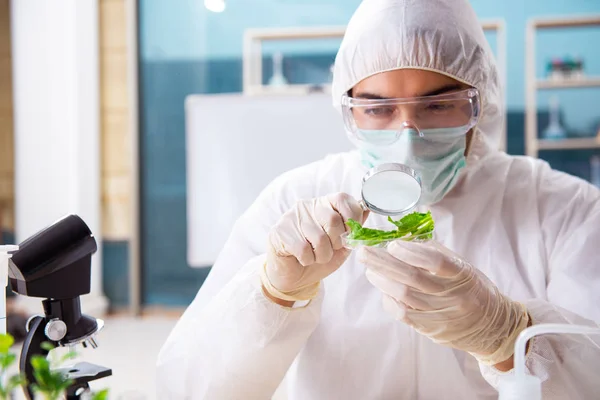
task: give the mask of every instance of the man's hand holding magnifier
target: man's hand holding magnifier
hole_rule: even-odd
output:
[[[292,209],[285,213],[270,232],[267,259],[261,271],[261,280],[265,295],[280,305],[291,307],[296,301],[308,301],[317,295],[321,280],[337,270],[345,262],[351,251],[344,248],[340,237],[348,228],[345,221],[353,219],[363,222],[368,216],[357,200],[342,192],[331,195],[298,202]]]
[[[341,235],[349,230],[346,223],[350,218],[363,224],[371,211],[388,216],[401,214],[413,208],[420,196],[420,184],[413,170],[401,164],[384,164],[370,169],[363,178],[362,198],[359,202],[346,193],[338,193],[313,199],[300,201],[290,210],[284,214],[270,232],[267,259],[261,270],[261,281],[265,295],[278,304],[290,307],[297,301],[305,301],[314,298],[317,294],[321,280],[337,270],[349,256],[350,250],[343,246]],[[412,189],[411,195],[399,196],[389,195],[407,189]]]

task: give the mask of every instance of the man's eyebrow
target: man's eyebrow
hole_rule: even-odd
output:
[[[359,92],[355,94],[354,93],[352,97],[360,99],[379,100],[383,100],[388,99],[390,98],[386,97],[372,93],[366,92]]]
[[[433,90],[424,93],[415,97],[433,96],[443,94],[457,90],[462,88],[462,84],[454,83],[453,84],[449,84]],[[353,95],[354,98],[376,100],[383,100],[390,99],[390,97],[386,97],[378,94],[366,92],[359,92]]]
[[[449,84],[422,94],[417,97],[432,96],[439,95],[458,90],[462,88],[462,85],[458,83],[452,83],[454,84]]]

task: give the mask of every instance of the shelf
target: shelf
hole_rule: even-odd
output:
[[[344,25],[339,27],[317,27],[313,28],[309,27],[293,28],[254,28],[248,29],[243,33],[247,39],[255,41],[272,40],[312,39],[335,38],[343,38],[346,29]]]
[[[595,26],[600,25],[600,16],[579,16],[581,17],[561,18],[546,18],[534,19],[529,22],[536,28],[555,28],[574,27],[578,27]]]
[[[549,89],[586,88],[600,88],[600,76],[583,76],[579,78],[565,79],[536,78],[536,37],[540,29],[571,28],[600,26],[600,14],[592,15],[587,14],[578,16],[530,19],[527,23],[525,42],[525,88],[526,96],[525,125],[526,155],[533,157],[539,157],[539,151],[548,150],[600,149],[600,134],[596,137],[585,137],[561,139],[538,139],[538,120],[537,91]]]
[[[244,33],[247,39],[260,41],[267,40],[281,40],[304,39],[340,38],[344,37],[346,26],[327,26],[325,27],[302,27],[280,28],[249,28]],[[483,30],[497,30],[504,29],[504,20],[499,19],[493,20],[481,20],[481,25]]]
[[[572,88],[585,88],[600,87],[600,77],[585,77],[577,79],[553,80],[548,79],[540,80],[536,81],[536,87],[539,89],[549,89]]]
[[[331,84],[289,84],[289,85],[278,87],[273,87],[266,85],[257,85],[249,86],[244,93],[247,95],[304,95],[320,93],[331,93]]]
[[[480,20],[481,25],[483,30],[500,30],[504,29],[505,25],[504,20],[502,19],[497,19],[495,20]]]
[[[593,149],[600,148],[600,138],[594,137],[588,138],[579,138],[557,139],[539,139],[537,142],[537,146],[539,150],[556,150],[579,149]]]

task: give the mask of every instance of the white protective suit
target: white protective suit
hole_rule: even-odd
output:
[[[258,274],[264,260],[269,230],[296,201],[343,191],[360,199],[361,179],[366,171],[357,151],[333,156],[282,175],[269,185],[239,220],[204,285],[171,334],[158,357],[159,399],[269,399],[285,376],[289,399],[494,399],[501,373],[489,366],[480,365],[467,353],[437,345],[386,313],[382,307],[382,294],[365,279],[365,267],[358,262],[354,252],[342,267],[324,280],[317,297],[304,307],[284,308],[263,297]],[[333,86],[333,102],[339,106],[341,94],[371,74],[399,68],[419,68],[441,72],[478,88],[483,99],[483,110],[464,169],[456,186],[438,203],[430,208],[435,219],[437,241],[459,254],[488,276],[507,297],[525,303],[534,324],[545,322],[592,324],[600,318],[600,191],[583,180],[552,170],[545,162],[525,157],[512,157],[496,150],[502,127],[503,114],[497,74],[492,55],[476,17],[467,0],[367,0],[363,2],[350,22],[336,61]],[[549,336],[532,340],[527,360],[528,371],[542,378],[544,399],[591,399],[600,396],[600,347],[588,336]],[[382,216],[372,214],[365,225],[376,226],[385,223]]]

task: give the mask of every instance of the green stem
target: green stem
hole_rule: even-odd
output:
[[[430,218],[425,225],[421,225],[421,227],[413,234],[417,236],[426,232],[430,231],[431,227],[431,223],[432,221]]]
[[[424,224],[420,225],[420,227],[413,233],[409,236],[404,239],[406,240],[413,240],[424,234],[431,233],[433,221],[432,217],[428,217]]]

